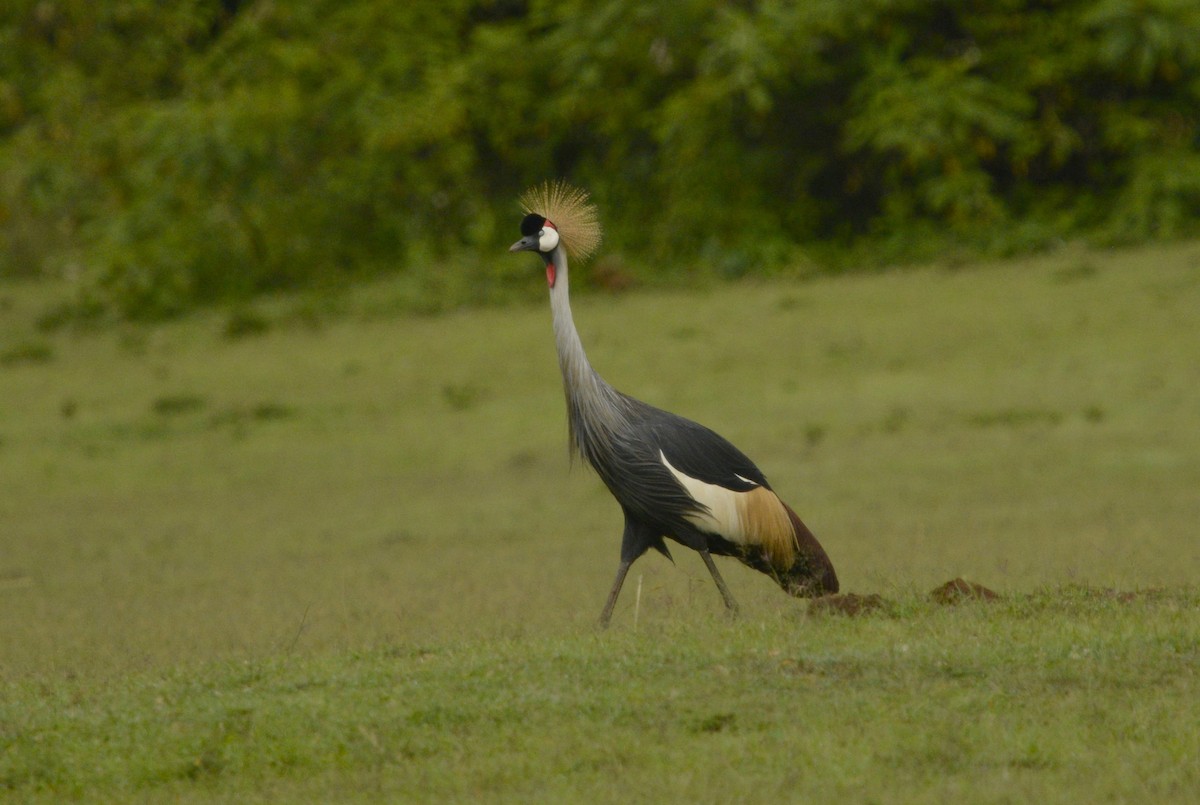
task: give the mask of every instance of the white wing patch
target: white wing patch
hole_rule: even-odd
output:
[[[688,515],[686,519],[703,531],[717,534],[739,544],[746,544],[746,533],[739,511],[737,498],[742,494],[717,485],[709,484],[685,474],[673,467],[660,449],[660,460],[682,485],[693,499],[707,507],[707,512]]]
[[[694,500],[706,507],[708,511],[687,515],[686,519],[702,531],[719,535],[730,541],[743,546],[761,548],[768,561],[778,569],[785,570],[791,566],[799,546],[787,509],[772,491],[756,484],[749,490],[738,492],[688,476],[671,465],[664,453],[660,450],[660,460]],[[741,480],[754,484],[751,480],[738,475]]]

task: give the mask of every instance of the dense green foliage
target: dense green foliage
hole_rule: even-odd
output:
[[[515,193],[534,181],[562,175],[594,190],[610,228],[610,248],[664,272],[692,261],[725,275],[795,265],[916,257],[938,248],[1011,252],[1082,232],[1122,241],[1186,234],[1200,215],[1200,6],[1192,0],[1006,0],[975,4],[898,0],[729,3],[710,0],[446,0],[438,3],[350,0],[308,2],[13,0],[0,20],[0,276],[58,273],[79,278],[80,301],[114,305],[130,316],[163,315],[202,301],[387,271],[402,271],[435,303],[494,294],[515,280],[511,262],[477,259],[511,240]],[[472,266],[470,284],[434,275],[428,266],[449,255]]]

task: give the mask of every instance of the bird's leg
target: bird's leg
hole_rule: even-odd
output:
[[[707,567],[723,598],[725,606],[730,613],[736,615],[739,609],[723,579],[717,569],[707,549],[701,549],[699,552]]]
[[[611,619],[612,612],[622,587],[627,573],[632,562],[622,559],[615,579],[603,611],[600,618],[599,625],[602,629],[608,627]]]

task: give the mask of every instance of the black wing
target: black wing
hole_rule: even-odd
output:
[[[717,485],[733,491],[747,491],[757,486],[770,487],[764,475],[750,459],[729,441],[708,428],[693,421],[647,405],[645,412],[645,438],[665,455],[670,464],[684,474],[709,484]]]
[[[626,415],[622,426],[603,438],[581,440],[580,450],[627,512],[639,520],[661,529],[663,533],[679,536],[690,530],[689,516],[706,511],[704,505],[694,500],[662,461],[662,455],[678,471],[703,482],[742,492],[761,486],[770,488],[764,476],[749,458],[721,436],[699,424],[641,402],[626,395],[620,395]]]

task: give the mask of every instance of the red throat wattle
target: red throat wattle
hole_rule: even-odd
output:
[[[546,275],[548,284],[551,289],[555,286],[556,278],[556,267],[552,261],[547,261],[546,266]]]

